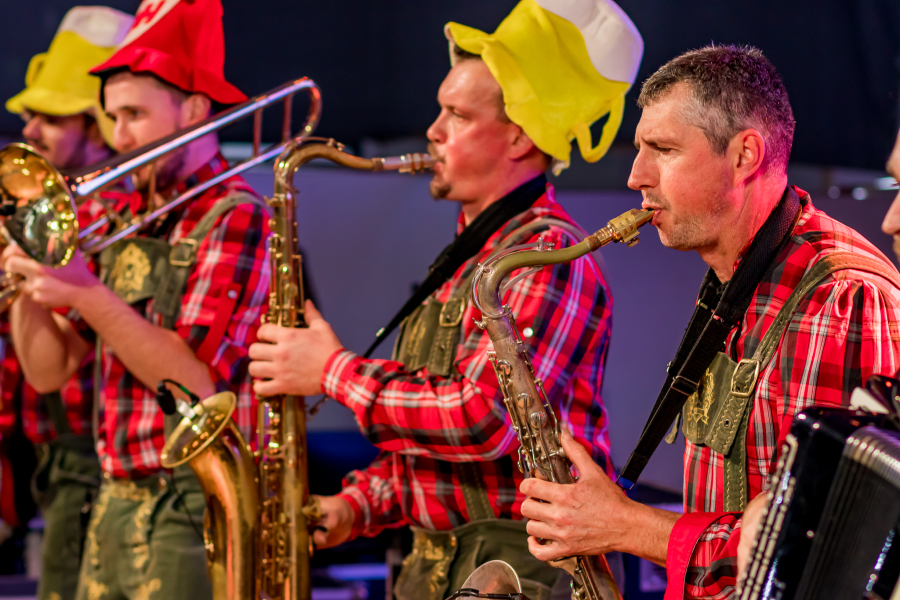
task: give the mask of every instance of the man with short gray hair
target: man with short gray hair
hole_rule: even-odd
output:
[[[701,287],[695,312],[668,375],[653,417],[617,482],[627,489],[634,481],[672,421],[654,417],[670,413],[684,433],[684,515],[664,511],[630,501],[570,437],[563,436],[563,447],[582,475],[576,484],[564,486],[535,479],[525,480],[519,489],[529,497],[523,504],[531,552],[541,560],[614,551],[628,552],[666,566],[668,578],[667,598],[730,598],[735,592],[736,551],[741,534],[741,512],[766,486],[795,413],[812,405],[848,406],[851,392],[873,373],[895,371],[900,364],[900,277],[890,261],[861,235],[814,208],[807,193],[788,184],[786,169],[795,125],[784,84],[770,62],[755,47],[709,46],[672,59],[645,82],[639,101],[643,113],[634,138],[638,150],[628,186],[643,193],[643,208],[655,211],[652,222],[666,247],[697,251],[710,268]]]

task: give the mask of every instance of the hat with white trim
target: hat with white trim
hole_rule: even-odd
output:
[[[522,128],[540,149],[554,158],[554,174],[569,166],[572,139],[576,139],[582,155],[588,162],[597,161],[607,152],[620,125],[624,108],[624,96],[634,82],[643,52],[642,38],[630,18],[612,0],[522,0],[492,34],[455,23],[448,23],[444,30],[451,47],[451,63],[455,65],[454,45],[482,58],[501,87],[507,116]],[[593,144],[590,126],[608,113],[598,144]]]
[[[99,107],[98,103],[100,82],[98,78],[88,73],[92,67],[108,59],[125,36],[134,18],[115,9],[99,6],[78,6],[67,11],[47,52],[36,55],[30,61],[25,78],[26,88],[6,102],[6,110],[20,115],[27,110],[55,116],[70,116],[88,112],[95,117],[106,141],[111,140],[112,124]]]
[[[133,73],[150,73],[175,87],[192,94],[204,94],[215,102],[228,105],[245,101],[248,97],[224,78],[224,62],[225,50],[222,18],[223,10],[220,0],[143,0],[138,9],[133,26],[112,57],[90,71],[104,79],[119,70],[129,70]],[[102,88],[100,102],[104,101]]]

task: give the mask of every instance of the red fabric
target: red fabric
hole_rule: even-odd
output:
[[[796,412],[813,405],[847,407],[852,391],[874,373],[894,373],[900,365],[900,291],[876,275],[851,270],[839,272],[824,281],[801,301],[770,363],[761,370],[754,396],[746,441],[749,500],[760,494],[775,471],[778,455]],[[728,345],[732,360],[751,357],[779,310],[805,272],[825,256],[836,251],[849,251],[878,260],[893,270],[890,261],[858,233],[817,210],[804,193],[803,212],[791,240],[776,260],[778,266],[757,288],[741,326],[732,333]],[[735,590],[736,542],[729,537],[740,528],[738,516],[724,516],[698,535],[686,571],[686,596],[690,598],[731,598]],[[724,457],[708,447],[685,443],[685,513],[718,513],[723,511]],[[679,521],[672,534],[680,539],[696,534],[678,531],[692,521]],[[671,572],[671,585],[678,585],[679,573]],[[679,550],[690,551],[687,543]]]
[[[232,104],[245,101],[248,97],[224,79],[224,38],[222,26],[222,7],[219,0],[144,0],[138,9],[131,29],[115,53],[105,62],[91,69],[92,74],[103,76],[115,70],[126,68],[134,73],[149,72],[178,88],[191,93],[201,93],[222,104]]]
[[[237,303],[237,299],[240,292],[240,286],[234,282],[225,287],[219,300],[219,306],[217,310],[211,327],[205,339],[196,354],[197,358],[204,362],[209,362],[214,358],[215,354],[219,347],[226,330],[232,314]]]
[[[667,584],[664,600],[679,600],[685,596],[685,584],[688,568],[695,551],[702,540],[705,551],[720,550],[711,544],[723,530],[713,526],[726,520],[726,528],[729,521],[740,517],[734,513],[689,513],[680,517],[673,530],[668,543],[666,560]],[[734,546],[731,553],[736,556],[736,550],[740,535],[730,535],[723,541]]]
[[[327,394],[352,410],[364,435],[383,452],[368,468],[348,474],[341,496],[349,501],[357,514],[353,535],[374,535],[384,528],[410,524],[443,531],[470,521],[457,471],[451,463],[470,462],[479,468],[495,517],[521,519],[520,506],[524,498],[517,490],[522,477],[516,466],[519,444],[498,389],[497,378],[486,357],[490,339],[472,320],[481,316],[469,302],[462,318],[463,328],[451,376],[441,377],[423,369],[412,373],[397,361],[365,359],[343,349],[329,358],[321,383]],[[610,331],[612,300],[603,275],[594,259],[588,256],[569,263],[549,266],[515,284],[506,298],[522,332],[531,329],[523,338],[558,418],[592,453],[595,460],[611,473],[606,411],[599,394]],[[573,222],[555,200],[552,185],[531,209],[514,218],[433,295],[444,303],[467,279],[467,274],[513,230],[541,216]],[[555,227],[540,235],[560,248],[579,242]],[[537,241],[537,234],[522,243]]]
[[[20,525],[15,502],[15,491],[14,480],[11,462],[6,456],[0,456],[0,520],[4,521],[10,526],[15,528]]]
[[[189,274],[175,330],[196,353],[215,324],[220,301],[228,287],[235,283],[240,291],[236,305],[220,342],[207,363],[209,371],[218,391],[230,390],[239,396],[234,418],[246,439],[250,439],[255,410],[252,382],[247,371],[249,360],[247,349],[257,330],[268,298],[269,284],[269,265],[266,241],[269,233],[267,211],[263,206],[242,204],[223,215],[197,249],[197,259]],[[163,415],[155,399],[155,390],[146,387],[129,372],[108,346],[104,345],[98,453],[104,471],[115,477],[143,477],[160,471],[159,455],[165,441]],[[190,233],[199,221],[217,201],[233,190],[252,191],[241,177],[233,177],[211,188],[190,203],[178,216],[172,229],[155,234],[171,243]],[[221,173],[228,165],[220,155],[174,190],[173,195]],[[135,308],[151,323],[162,327],[163,318],[154,311],[152,299]],[[132,208],[136,214],[143,209],[136,203]]]

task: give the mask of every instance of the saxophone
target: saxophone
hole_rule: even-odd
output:
[[[472,290],[474,304],[481,312],[483,319],[476,324],[486,331],[493,345],[493,350],[488,352],[488,358],[497,376],[504,401],[520,443],[518,467],[527,478],[537,473],[549,481],[566,484],[576,481],[559,439],[560,425],[548,400],[541,381],[537,377],[509,307],[502,304],[502,294],[512,284],[527,273],[518,276],[502,287],[503,280],[515,270],[572,261],[611,242],[623,242],[630,247],[638,242],[638,228],[652,220],[653,211],[633,209],[608,222],[607,226],[572,247],[552,251],[542,242],[508,250],[480,266],[473,279]],[[551,562],[552,566],[566,570],[573,577],[572,600],[622,600],[605,556],[568,556]]]
[[[230,417],[237,403],[233,392],[224,392],[205,399],[192,409],[183,405],[178,409],[186,416],[168,438],[160,459],[165,469],[188,463],[197,475],[207,503],[204,521],[207,567],[215,600],[311,600],[310,561],[313,549],[310,528],[321,515],[316,501],[309,495],[306,440],[306,409],[303,397],[281,396],[258,398],[257,451],[253,453]],[[297,252],[296,191],[292,181],[297,170],[309,161],[320,157],[350,168],[373,171],[422,172],[436,162],[430,155],[414,153],[396,157],[364,159],[344,152],[343,147],[332,140],[306,138],[292,144],[276,159],[274,195],[267,202],[274,212],[270,222],[269,254],[271,277],[268,312],[263,320],[284,327],[304,327],[304,318],[301,257]]]

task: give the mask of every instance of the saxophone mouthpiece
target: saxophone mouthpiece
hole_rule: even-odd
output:
[[[586,238],[587,243],[592,251],[611,242],[621,242],[630,247],[638,243],[639,239],[638,229],[652,220],[654,211],[638,209],[632,209],[608,222],[607,226]]]
[[[426,153],[409,153],[404,155],[381,158],[373,158],[372,161],[376,164],[374,171],[381,171],[396,170],[402,173],[408,173],[415,174],[420,173],[432,168],[438,161],[435,157]]]

